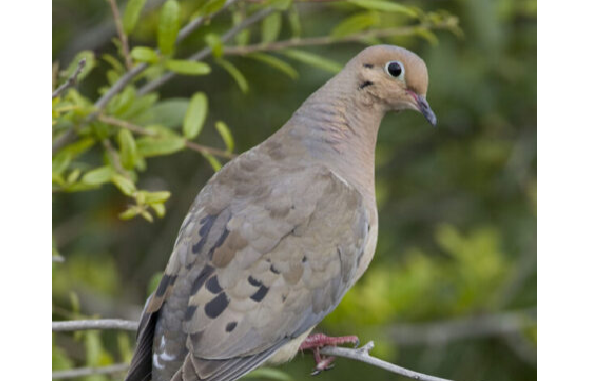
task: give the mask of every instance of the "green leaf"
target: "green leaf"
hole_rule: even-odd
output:
[[[209,65],[203,62],[190,61],[186,60],[168,60],[166,63],[166,67],[170,70],[176,73],[186,75],[205,75],[210,73],[211,69]]]
[[[129,196],[132,196],[136,190],[135,184],[128,178],[122,175],[117,173],[112,173],[111,179],[114,185],[125,194]]]
[[[159,102],[151,108],[149,117],[152,122],[163,126],[173,128],[181,125],[185,114],[188,107],[189,101],[187,98],[172,98],[165,101]]]
[[[124,66],[119,60],[112,56],[108,54],[105,54],[101,57],[108,63],[109,63],[114,70],[117,74],[121,74],[125,72],[126,71]]]
[[[185,115],[183,126],[183,132],[185,137],[190,140],[195,138],[200,134],[208,112],[208,98],[203,92],[197,92],[192,97]]]
[[[418,17],[418,14],[413,8],[403,5],[388,1],[380,0],[349,0],[346,2],[368,9],[389,12],[398,12],[403,13],[411,17]]]
[[[96,65],[95,54],[91,51],[82,51],[77,54],[73,59],[65,72],[60,74],[65,78],[68,78],[77,70],[80,60],[85,58],[86,62],[82,70],[77,77],[77,81],[80,81],[84,79]]]
[[[152,203],[148,205],[155,211],[156,215],[160,218],[164,217],[165,213],[166,213],[166,209],[163,203]]]
[[[136,216],[138,213],[139,215],[140,208],[137,206],[130,206],[128,209],[118,215],[119,219],[125,220],[129,220]]]
[[[335,38],[339,38],[356,33],[369,27],[380,22],[379,15],[375,12],[361,12],[346,19],[340,23],[333,29],[331,33],[331,37]]]
[[[162,54],[168,56],[174,52],[175,43],[180,27],[180,12],[181,14],[180,6],[176,0],[167,0],[167,2],[163,5],[158,26],[158,46]]]
[[[162,191],[152,192],[144,191],[145,193],[145,202],[149,203],[163,203],[167,201],[171,194],[169,191]]]
[[[231,75],[238,85],[243,93],[247,93],[248,89],[248,84],[245,78],[241,72],[231,63],[221,58],[215,60],[222,67]]]
[[[96,142],[96,140],[92,138],[82,138],[76,142],[66,146],[60,152],[67,152],[71,154],[73,158],[88,151]]]
[[[128,35],[132,32],[139,18],[139,16],[144,7],[146,0],[129,0],[125,9],[123,16],[123,20],[122,20],[125,33]]]
[[[85,185],[92,185],[96,186],[109,182],[113,173],[112,168],[108,167],[101,167],[96,169],[95,169],[86,173],[81,180]]]
[[[267,368],[261,368],[255,370],[248,374],[245,378],[257,378],[274,380],[279,381],[293,381],[292,377],[282,371],[277,369]]]
[[[207,160],[211,166],[214,172],[218,172],[222,167],[222,165],[219,161],[218,159],[217,159],[212,155],[208,153],[202,153],[202,154]]]
[[[138,154],[144,157],[149,157],[173,154],[174,153],[182,150],[185,146],[185,139],[178,137],[168,137],[159,139],[148,137],[147,138],[137,139],[136,143]]]
[[[206,15],[211,14],[221,9],[225,3],[227,1],[225,0],[210,0],[202,6],[201,11],[200,10],[201,15]]]
[[[149,47],[141,46],[137,46],[132,49],[130,54],[133,59],[137,61],[150,63],[154,63],[158,61],[158,57],[155,51]]]
[[[59,152],[52,160],[52,171],[53,175],[59,175],[63,173],[68,167],[70,163],[72,158],[72,154],[68,152]]]
[[[295,79],[298,77],[298,72],[290,65],[286,62],[276,57],[267,54],[261,53],[252,53],[247,55],[247,57],[258,60],[265,63],[274,68],[279,70],[289,76],[290,78]]]
[[[289,24],[291,31],[292,38],[300,38],[302,29],[301,24],[299,12],[296,5],[293,5],[289,10],[287,14]]]
[[[212,51],[212,55],[217,58],[218,58],[222,57],[223,53],[223,44],[220,36],[219,36],[215,34],[209,34],[205,36],[205,41],[207,45],[211,47]]]
[[[136,91],[133,85],[129,85],[120,93],[113,98],[109,103],[107,107],[108,112],[115,115],[119,116],[126,112],[133,103],[136,97]]]
[[[282,20],[281,13],[279,12],[273,12],[266,17],[262,23],[262,43],[269,43],[275,41],[278,37],[280,32]]]
[[[234,143],[232,135],[228,127],[225,123],[221,121],[217,121],[215,124],[215,128],[219,133],[224,142],[225,142],[227,149],[228,152],[232,152],[234,145]]]
[[[288,57],[307,64],[320,69],[333,73],[337,73],[341,70],[343,66],[336,62],[322,57],[315,54],[304,51],[288,49],[282,52],[282,53]]]
[[[120,129],[117,135],[117,140],[119,145],[120,153],[120,157],[122,164],[124,168],[130,170],[134,168],[137,154],[136,149],[135,141],[131,132],[131,131],[124,129]]]

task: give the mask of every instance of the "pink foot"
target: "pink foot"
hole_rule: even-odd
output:
[[[314,335],[307,337],[301,345],[299,349],[301,350],[310,349],[313,353],[313,357],[316,363],[316,367],[311,374],[313,376],[317,375],[324,371],[332,369],[334,366],[335,357],[324,357],[320,355],[320,348],[327,346],[336,346],[341,344],[352,343],[357,347],[359,343],[359,339],[355,336],[333,337],[329,337],[321,333],[319,333]]]

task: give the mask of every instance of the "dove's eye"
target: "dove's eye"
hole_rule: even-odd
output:
[[[399,61],[390,61],[386,63],[385,69],[386,71],[390,76],[398,78],[398,77],[402,77],[404,73],[404,68],[403,64]]]

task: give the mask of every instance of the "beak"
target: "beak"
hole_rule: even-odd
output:
[[[437,122],[437,120],[436,116],[434,112],[426,101],[425,96],[421,95],[416,95],[416,99],[419,110],[422,113],[425,118],[431,125],[436,126]]]

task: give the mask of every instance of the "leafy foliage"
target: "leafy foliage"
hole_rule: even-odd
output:
[[[398,322],[419,322],[463,317],[535,305],[535,268],[527,265],[534,249],[536,194],[535,161],[535,1],[506,0],[495,6],[488,1],[451,1],[440,5],[423,2],[352,0],[319,4],[281,0],[257,2],[240,1],[221,13],[226,0],[149,2],[144,0],[123,1],[122,22],[132,50],[125,52],[122,41],[107,38],[97,45],[73,52],[74,41],[93,32],[88,23],[74,26],[70,19],[90,20],[103,12],[110,18],[108,5],[64,0],[55,1],[53,90],[70,78],[83,57],[86,61],[76,84],[52,99],[53,255],[65,256],[65,263],[53,263],[53,320],[104,317],[138,318],[138,311],[131,312],[157,284],[183,216],[203,182],[228,159],[263,140],[281,125],[306,97],[366,44],[391,43],[414,49],[426,59],[430,75],[429,101],[441,121],[437,132],[424,128],[418,115],[388,116],[381,127],[377,156],[377,193],[380,212],[380,233],[376,259],[368,271],[321,327],[331,333],[360,335],[362,339],[376,339],[376,353],[391,361],[401,352],[402,364],[417,364],[424,372],[457,379],[527,380],[535,376],[535,366],[527,362],[500,337],[455,344],[440,349],[424,343],[415,349],[389,340],[384,329]],[[53,371],[130,361],[134,339],[132,333],[90,331],[53,335]],[[247,377],[257,379],[303,379],[312,365],[308,356],[279,369],[261,369]],[[322,376],[331,379],[386,379],[390,376],[359,364],[345,362]],[[269,6],[275,11],[227,41],[223,40],[228,30]],[[184,26],[202,16],[211,18],[183,40],[176,38]],[[127,73],[126,54],[140,71],[119,87]],[[530,328],[518,333],[535,347],[536,330]],[[177,76],[148,91],[145,87],[171,73]],[[207,47],[212,54],[198,60],[187,59]],[[118,376],[97,375],[81,378],[87,380],[123,379]],[[435,361],[436,352],[445,350],[447,361]],[[111,94],[105,107],[98,107],[100,98]]]

